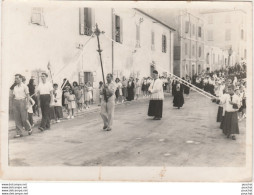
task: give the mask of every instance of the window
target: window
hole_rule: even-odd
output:
[[[218,54],[218,59],[217,63],[221,62],[220,61],[220,58]]]
[[[230,29],[226,29],[225,35],[225,39],[226,41],[230,41],[231,39],[231,30]]]
[[[213,24],[213,15],[209,15],[208,18],[208,24]]]
[[[137,25],[136,23],[136,48],[139,48],[140,46],[140,24]]]
[[[213,41],[213,31],[212,30],[208,30],[208,41]]]
[[[122,29],[123,31],[122,26],[122,19],[119,17],[121,16],[115,15],[115,41],[121,43],[122,43],[123,40]]]
[[[199,57],[201,57],[202,53],[201,47],[199,47]]]
[[[162,52],[165,53],[167,52],[167,44],[166,35],[162,35]]]
[[[195,35],[195,24],[193,24],[192,27],[192,34]]]
[[[244,30],[242,28],[241,33],[241,40],[244,40]]]
[[[247,51],[248,50],[244,49],[244,57],[246,60],[247,56]]]
[[[213,63],[215,63],[215,54],[213,54]]]
[[[91,36],[92,34],[92,25],[93,27],[92,20],[92,9],[90,8],[80,8],[79,10],[80,18],[79,16],[80,20],[80,25],[79,27],[80,31],[80,35],[84,35]]]
[[[188,55],[188,45],[189,44],[185,43],[185,55]]]
[[[43,9],[41,8],[32,8],[31,23],[34,24],[40,25],[44,25],[43,14]]]
[[[228,13],[225,17],[225,23],[231,23],[231,18],[229,14]]]
[[[154,39],[155,35],[153,31],[151,33],[151,49],[154,50],[155,50],[155,40]]]
[[[198,37],[201,37],[202,35],[202,31],[201,33],[202,30],[200,26],[198,28]]]
[[[185,23],[185,33],[189,33],[189,22],[187,20]]]

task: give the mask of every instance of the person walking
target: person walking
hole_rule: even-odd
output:
[[[150,99],[148,111],[148,116],[154,116],[153,120],[161,120],[162,117],[163,107],[164,94],[163,89],[163,83],[158,77],[158,73],[155,69],[153,72],[153,76],[154,80],[152,81],[150,86],[149,87],[148,91],[150,94]]]
[[[42,114],[42,118],[41,123],[39,127],[40,130],[43,131],[47,129],[50,129],[50,106],[53,106],[53,87],[51,83],[47,81],[48,76],[46,73],[42,73],[41,77],[42,81],[38,86],[37,90],[38,96],[38,106],[42,107],[41,108]]]
[[[115,85],[113,82],[113,75],[109,73],[106,78],[107,79],[107,83],[104,85],[103,86],[101,91],[100,94],[103,95],[102,101],[101,104],[101,112],[100,114],[103,120],[104,126],[103,125],[103,130],[109,131],[112,130],[113,120],[114,116],[115,98]]]
[[[28,113],[27,111],[29,103],[29,92],[28,88],[22,81],[22,75],[18,74],[16,74],[15,77],[15,81],[16,85],[13,89],[13,106],[14,118],[16,126],[16,135],[13,137],[18,138],[23,136],[22,131],[24,126],[26,131],[28,131],[29,136],[32,132],[31,126],[28,120]]]
[[[178,82],[180,81],[176,81],[176,90],[174,94],[173,105],[173,106],[178,108],[179,109],[183,106],[184,102],[183,91],[183,85]]]

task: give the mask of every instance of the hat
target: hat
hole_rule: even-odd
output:
[[[158,74],[158,71],[156,70],[153,71],[154,74]]]

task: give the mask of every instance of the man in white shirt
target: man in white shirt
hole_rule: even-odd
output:
[[[53,87],[51,83],[47,82],[47,77],[49,76],[45,73],[42,73],[41,77],[42,81],[38,86],[37,90],[38,96],[38,106],[41,106],[42,116],[42,117],[41,123],[39,128],[42,132],[43,131],[46,129],[50,129],[50,106],[53,106]]]
[[[155,69],[153,72],[153,76],[154,80],[151,83],[149,87],[148,92],[151,94],[150,99],[148,111],[148,116],[154,116],[154,120],[159,120],[162,118],[163,104],[164,97],[163,88],[163,82],[158,77],[158,73]]]
[[[101,95],[103,96],[101,104],[101,112],[100,114],[102,118],[104,123],[103,130],[109,131],[112,130],[113,119],[114,117],[115,98],[115,91],[116,87],[114,83],[113,82],[113,75],[108,73],[106,78],[108,83],[103,86],[101,91],[100,94]]]
[[[29,91],[27,86],[23,83],[22,82],[22,75],[18,74],[16,74],[15,77],[15,81],[16,85],[13,90],[13,99],[14,97],[13,104],[13,108],[14,116],[16,127],[16,133],[15,138],[18,138],[24,136],[22,135],[23,125],[28,132],[29,136],[32,132],[31,126],[28,120],[28,113],[27,113],[29,97]]]

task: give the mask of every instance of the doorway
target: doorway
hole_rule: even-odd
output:
[[[91,72],[82,72],[80,73],[79,82],[80,84],[84,84],[88,82],[90,82],[93,87],[93,84],[94,80],[93,73]]]

